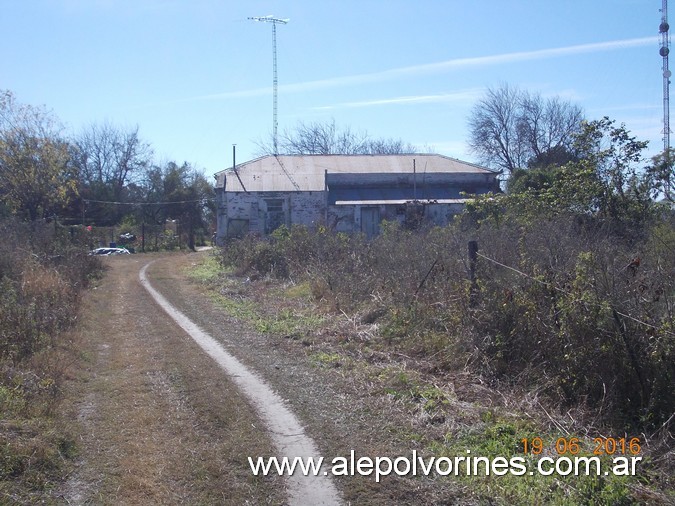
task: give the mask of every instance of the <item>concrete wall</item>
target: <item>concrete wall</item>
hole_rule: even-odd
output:
[[[364,231],[362,220],[362,208],[377,208],[380,221],[397,221],[402,225],[412,218],[413,210],[407,205],[380,205],[356,204],[354,205],[329,205],[327,225],[338,232],[356,233]],[[455,215],[460,214],[464,209],[464,205],[459,203],[447,204],[436,204],[422,204],[418,210],[420,217],[425,223],[440,226],[444,226],[450,223]]]
[[[358,233],[363,231],[362,216],[372,216],[373,208],[377,208],[379,220],[397,221],[402,224],[411,219],[411,207],[402,204],[380,205],[357,204],[351,205],[329,205],[326,200],[328,195],[324,192],[227,192],[217,189],[218,215],[217,238],[219,245],[227,238],[252,233],[264,235],[281,224],[289,226],[296,224],[314,228],[323,223],[337,232]],[[434,225],[443,226],[449,223],[455,215],[463,211],[463,204],[431,204],[420,205],[418,211],[423,220]],[[363,208],[369,208],[370,212],[363,212]]]
[[[227,237],[242,235],[249,233],[265,234],[280,225],[290,226],[294,224],[299,224],[314,227],[325,221],[325,192],[224,192],[218,189],[218,220],[217,235],[220,243]]]

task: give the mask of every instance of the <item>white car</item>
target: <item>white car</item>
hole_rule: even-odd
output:
[[[101,255],[105,256],[116,255],[127,255],[131,253],[125,248],[111,248],[101,247],[90,251],[89,255]]]

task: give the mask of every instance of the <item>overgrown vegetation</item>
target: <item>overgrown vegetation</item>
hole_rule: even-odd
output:
[[[487,456],[507,456],[520,452],[520,438],[538,435],[551,439],[574,432],[640,435],[647,449],[643,484],[672,491],[675,388],[675,323],[673,318],[675,223],[672,207],[654,203],[660,197],[673,204],[673,159],[670,150],[655,158],[651,167],[639,166],[645,145],[608,119],[582,123],[580,111],[570,104],[506,90],[491,93],[476,109],[473,147],[487,159],[511,172],[507,195],[477,198],[451,227],[415,230],[384,222],[375,240],[301,227],[279,228],[270,239],[248,237],[228,243],[221,254],[224,265],[287,303],[264,308],[248,299],[244,290],[224,281],[217,300],[232,314],[252,323],[258,330],[301,341],[316,367],[356,371],[393,402],[405,406],[416,422],[442,427],[454,394],[435,382],[453,375],[475,376],[498,396],[524,397],[533,421],[525,424],[516,414],[466,404],[468,424],[450,427],[445,434],[410,432],[407,439],[435,455],[457,455],[469,446]],[[29,503],[57,477],[64,457],[75,453],[75,445],[52,417],[68,362],[59,336],[74,321],[79,293],[101,266],[84,252],[97,241],[113,243],[121,232],[145,238],[145,249],[172,249],[185,242],[190,248],[214,226],[213,190],[204,176],[187,163],[153,163],[151,147],[139,138],[137,128],[125,132],[111,125],[92,126],[69,140],[49,110],[18,104],[10,91],[0,92],[0,216],[28,220],[25,224],[8,218],[0,223],[0,488],[3,501]],[[504,482],[496,489],[488,479],[470,483],[489,502],[495,495],[514,503],[548,497],[562,503],[618,504],[642,501],[636,484],[604,478],[576,481],[573,491],[554,480]],[[301,124],[291,152],[403,152],[411,148],[399,141],[376,141],[327,126]],[[338,329],[332,349],[312,347],[335,314],[345,318],[354,332]],[[203,280],[219,278],[212,264],[196,274]],[[468,240],[479,244],[475,262],[467,255]],[[494,151],[504,131],[515,143]],[[552,424],[538,426],[534,411],[543,412]],[[79,224],[78,228],[62,229],[55,217]],[[267,279],[283,280],[281,288]]]
[[[359,360],[377,363],[372,357],[385,355],[405,368],[381,380],[385,393],[398,402],[409,403],[432,424],[442,419],[443,394],[434,390],[434,379],[467,372],[496,390],[525,397],[530,408],[552,423],[543,436],[552,440],[575,433],[591,438],[598,434],[638,435],[648,450],[641,483],[658,482],[657,488],[672,489],[673,453],[672,436],[675,402],[675,325],[673,299],[675,292],[675,216],[669,205],[656,203],[650,176],[636,168],[644,145],[607,119],[584,124],[575,144],[578,156],[563,166],[547,169],[547,178],[500,196],[490,195],[475,200],[451,226],[411,231],[395,223],[382,223],[380,236],[368,242],[363,236],[334,233],[322,227],[313,231],[297,226],[277,229],[269,238],[246,237],[226,244],[222,252],[222,263],[251,282],[274,278],[308,287],[317,308],[371,327],[366,334],[340,335],[337,347],[313,352],[309,359],[324,367],[358,367]],[[527,424],[512,415],[495,415],[463,430],[454,430],[444,439],[426,440],[426,448],[437,456],[461,453],[471,443],[479,452],[485,445],[506,443],[488,454],[508,457],[522,451],[520,438],[533,436],[543,426]],[[576,481],[574,491],[549,492],[544,480],[532,489],[535,496],[523,492],[524,483],[500,486],[498,496],[515,502],[543,495],[594,504],[629,504],[646,500],[635,481],[611,477]],[[411,382],[406,366],[427,374],[426,382]],[[477,241],[478,254],[474,264],[468,256],[468,241]]]
[[[93,276],[97,275],[101,268],[98,258],[87,256],[84,236],[50,223],[35,222],[28,224],[9,219],[0,221],[0,292],[0,493],[1,502],[30,503],[34,494],[42,492],[55,480],[59,480],[64,459],[74,455],[76,444],[53,416],[73,350],[68,350],[69,343],[62,341],[63,332],[76,321],[78,298]]]
[[[357,313],[362,321],[379,321],[381,338],[389,345],[415,357],[433,357],[440,368],[468,362],[477,371],[497,379],[537,385],[537,393],[568,406],[584,404],[597,413],[597,419],[622,430],[657,430],[671,415],[675,400],[675,338],[672,305],[675,234],[675,220],[666,212],[667,220],[646,230],[644,241],[623,241],[598,223],[587,223],[569,215],[527,223],[510,219],[501,224],[485,223],[469,233],[459,223],[452,227],[413,233],[389,223],[378,238],[368,243],[361,237],[323,232],[311,233],[304,227],[278,230],[271,241],[257,241],[251,238],[229,243],[224,250],[225,264],[235,264],[247,276],[271,275],[309,282],[313,296],[331,311]],[[466,234],[478,241],[477,292],[471,305]]]

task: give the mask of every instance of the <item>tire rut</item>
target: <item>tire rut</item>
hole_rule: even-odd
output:
[[[88,293],[74,337],[79,342],[82,355],[79,371],[64,390],[63,417],[68,420],[78,447],[78,457],[65,484],[52,495],[58,503],[73,504],[282,504],[286,503],[283,480],[273,477],[252,477],[245,455],[270,455],[274,447],[267,434],[256,428],[262,424],[236,387],[185,333],[162,313],[138,280],[138,273],[148,258],[106,258],[107,272],[100,285]]]
[[[151,285],[146,272],[152,261],[141,269],[139,275],[141,283],[161,308],[225,371],[248,398],[264,421],[278,449],[277,457],[287,459],[314,457],[319,455],[316,444],[307,435],[301,423],[286,405],[281,397],[274,392],[260,377],[248,369],[215,340],[175,307]],[[297,472],[287,478],[290,505],[337,505],[341,503],[337,490],[327,475],[327,471],[323,469],[317,476],[306,476]]]

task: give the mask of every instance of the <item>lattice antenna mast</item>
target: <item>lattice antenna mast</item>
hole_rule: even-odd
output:
[[[663,0],[662,5],[662,19],[659,27],[659,31],[661,35],[661,46],[659,52],[663,59],[663,63],[662,67],[663,73],[663,95],[664,121],[663,129],[664,153],[667,155],[670,145],[669,108],[669,92],[670,78],[672,74],[668,65],[668,60],[670,40],[669,35],[669,25],[667,19],[667,0]]]
[[[273,146],[274,154],[278,155],[278,148],[277,133],[278,129],[277,116],[277,90],[278,86],[277,67],[276,31],[277,24],[287,24],[290,20],[277,18],[271,15],[261,17],[250,17],[249,19],[262,22],[267,22],[272,24],[273,42]]]

